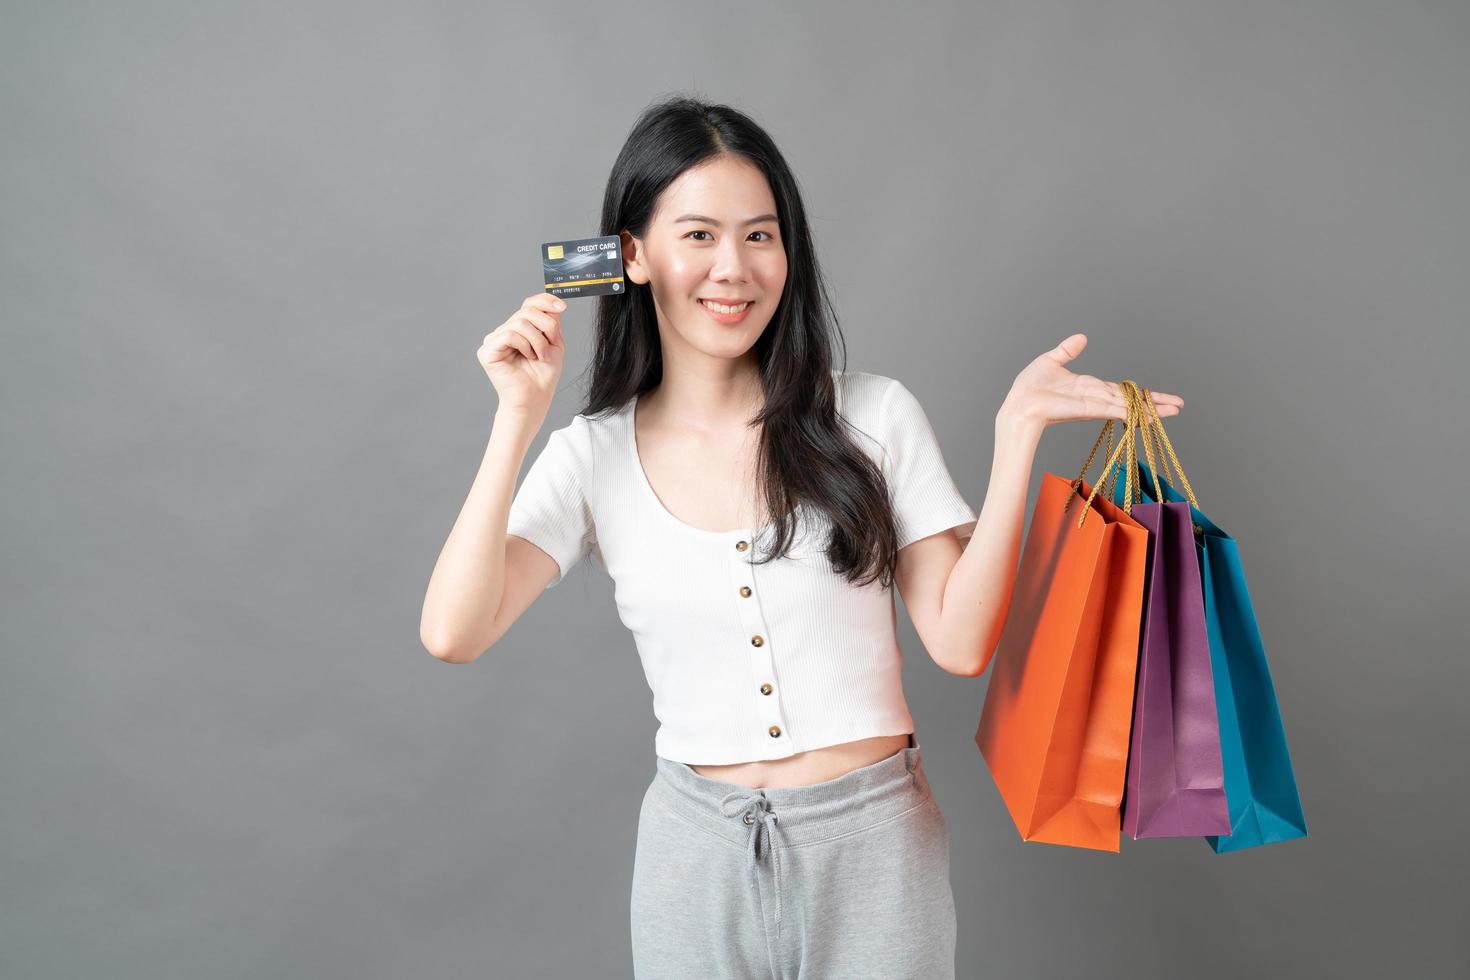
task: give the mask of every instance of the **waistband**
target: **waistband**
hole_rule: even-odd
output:
[[[821,840],[866,827],[905,812],[928,801],[932,793],[922,765],[921,747],[911,733],[909,746],[884,759],[826,781],[805,786],[753,788],[706,777],[685,764],[656,755],[656,774],[650,790],[660,803],[715,834],[741,845],[750,838],[752,818],[770,813],[779,823],[781,843],[790,846]]]
[[[747,787],[702,776],[686,764],[656,756],[657,771],[648,793],[658,802],[714,834],[746,848],[753,885],[764,855],[769,855],[774,877],[774,919],[776,935],[781,936],[783,914],[781,852],[784,848],[831,838],[891,819],[927,803],[931,796],[915,736],[910,732],[909,746],[882,760],[827,781],[804,786],[772,788]]]

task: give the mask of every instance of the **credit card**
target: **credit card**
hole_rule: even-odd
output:
[[[562,297],[581,297],[620,294],[626,290],[619,235],[543,243],[541,250],[546,292]]]

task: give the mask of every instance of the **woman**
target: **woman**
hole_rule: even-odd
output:
[[[946,821],[929,787],[902,690],[892,591],[896,584],[925,648],[942,669],[969,678],[982,673],[1000,636],[1017,563],[1029,475],[1040,434],[1051,422],[1128,417],[1120,385],[1067,370],[1087,341],[1076,333],[1022,370],[996,414],[994,464],[979,519],[952,482],[923,409],[906,385],[881,375],[833,368],[833,345],[839,340],[795,178],[766,132],[730,107],[677,97],[645,111],[616,159],[604,196],[601,234],[620,236],[628,290],[599,300],[588,403],[569,425],[554,430],[514,495],[516,473],[548,410],[564,365],[563,300],[539,292],[485,338],[478,355],[500,399],[484,462],[430,580],[422,621],[423,643],[441,660],[470,663],[496,642],[539,595],[589,552],[613,577],[619,615],[637,643],[659,721],[653,777],[642,803],[630,899],[632,950],[637,977],[953,977],[956,930]],[[1155,392],[1160,416],[1178,414],[1182,399]]]

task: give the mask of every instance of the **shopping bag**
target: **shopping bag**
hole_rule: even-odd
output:
[[[1044,473],[1023,549],[1007,617],[994,658],[975,741],[1023,840],[1118,852],[1121,809],[1131,722],[1148,531],[1083,480],[1098,447],[1096,443],[1080,477],[1072,482],[1052,473]],[[1111,435],[1114,422],[1109,419],[1097,441]]]
[[[1153,483],[1149,502],[1142,502],[1138,476],[1155,480],[1159,468],[1145,469],[1132,450],[1128,452],[1137,469],[1127,481],[1122,460],[1114,472],[1114,503],[1124,505],[1125,485],[1132,485],[1131,516],[1150,532],[1136,684],[1121,827],[1132,839],[1228,834],[1231,827],[1225,792],[1221,744],[1201,575],[1188,503],[1158,502],[1159,484]],[[1138,430],[1150,463],[1156,458],[1149,424],[1128,428],[1127,440]],[[1146,421],[1150,417],[1142,409],[1142,390],[1123,383],[1131,403]]]
[[[1288,744],[1236,540],[1202,513],[1160,421],[1155,413],[1155,429],[1184,490],[1182,494],[1165,476],[1140,464],[1142,494],[1157,501],[1156,486],[1163,491],[1163,500],[1188,505],[1200,570],[1229,818],[1229,832],[1204,835],[1207,843],[1219,854],[1308,836]],[[1151,408],[1151,395],[1143,399]]]

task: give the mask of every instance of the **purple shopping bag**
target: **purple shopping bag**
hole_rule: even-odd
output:
[[[1220,733],[1200,567],[1188,502],[1133,503],[1129,513],[1150,532],[1138,666],[1121,828],[1134,839],[1229,834],[1231,827],[1224,782]],[[1130,446],[1127,460],[1117,465],[1132,467],[1132,478],[1115,481],[1114,496],[1133,493],[1141,475]],[[1152,465],[1153,444],[1142,408],[1138,428]]]

